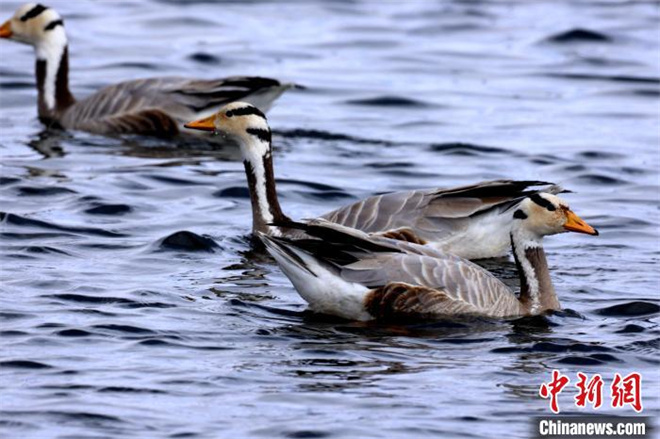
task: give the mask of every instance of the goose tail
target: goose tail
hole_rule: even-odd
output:
[[[317,257],[313,253],[298,246],[295,241],[284,238],[269,236],[260,232],[259,236],[262,240],[267,250],[275,260],[301,296],[309,305],[312,310],[320,313],[334,315],[352,320],[368,320],[373,319],[364,307],[364,300],[369,290],[366,286],[346,281],[341,276],[341,270],[321,256]]]
[[[318,277],[305,260],[301,257],[300,250],[294,250],[294,246],[287,244],[286,239],[274,237],[258,231],[259,236],[269,253],[277,262],[288,277],[295,275],[299,277]]]

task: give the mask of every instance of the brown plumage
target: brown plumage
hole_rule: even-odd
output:
[[[385,232],[379,233],[375,233],[376,236],[381,236],[387,238],[408,242],[423,245],[427,244],[427,241],[421,238],[411,229],[406,227],[401,228],[389,230]]]
[[[376,319],[385,321],[420,320],[430,319],[434,317],[429,310],[439,307],[448,307],[452,301],[448,295],[441,290],[397,282],[393,282],[372,290],[365,295],[364,304],[365,309]]]

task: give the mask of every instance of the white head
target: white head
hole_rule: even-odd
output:
[[[248,103],[238,101],[227,104],[212,116],[185,124],[185,128],[212,132],[226,136],[239,144],[245,160],[261,162],[262,157],[270,154],[271,144],[271,132],[265,115],[256,107]]]
[[[59,52],[66,46],[67,40],[63,22],[60,15],[54,10],[40,4],[29,3],[18,8],[13,17],[6,21],[0,28],[0,38],[9,39],[34,46],[38,59],[47,59],[49,54],[54,51]]]
[[[513,213],[513,222],[512,233],[516,236],[528,241],[530,245],[539,244],[544,236],[556,234],[570,231],[592,235],[598,235],[597,231],[572,212],[566,202],[557,196],[547,193],[538,193],[524,199]]]

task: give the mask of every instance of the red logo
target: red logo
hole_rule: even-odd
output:
[[[633,372],[623,377],[618,373],[615,374],[610,387],[611,408],[621,408],[628,405],[638,413],[642,411],[642,378],[640,373]],[[590,378],[582,372],[577,372],[578,381],[575,385],[578,391],[574,399],[575,407],[584,408],[589,404],[595,409],[600,408],[603,403],[603,392],[604,382],[600,374],[595,374]],[[550,399],[550,410],[556,414],[560,412],[558,399],[559,395],[570,382],[570,378],[553,369],[551,382],[540,384],[539,395],[545,399]]]
[[[591,403],[594,409],[599,408],[602,404],[602,395],[603,381],[600,375],[596,374],[587,382],[588,377],[581,372],[576,373],[580,381],[575,385],[579,390],[578,394],[575,398],[575,405],[582,408],[586,407],[587,402]]]
[[[619,373],[615,373],[613,381],[610,388],[612,400],[611,405],[614,408],[618,408],[628,404],[638,413],[642,411],[641,392],[641,383],[642,379],[639,373],[634,372],[622,378]]]
[[[540,388],[539,391],[540,396],[545,399],[550,398],[550,408],[555,413],[559,413],[558,396],[566,385],[570,382],[569,378],[563,375],[557,370],[553,370],[552,375],[552,380],[549,384],[543,383]]]

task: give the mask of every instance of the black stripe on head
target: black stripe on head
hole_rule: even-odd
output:
[[[528,218],[528,216],[521,210],[519,209],[515,211],[513,216],[514,218],[523,220]]]
[[[263,129],[257,128],[247,128],[246,132],[257,137],[261,140],[270,144],[271,142],[271,134],[270,130]]]
[[[63,20],[59,19],[51,22],[44,28],[44,31],[49,31],[54,29],[58,26],[64,26]]]
[[[28,20],[36,17],[46,10],[48,9],[48,8],[40,4],[36,4],[31,10],[26,13],[21,17],[20,16],[20,21],[24,22]]]
[[[556,207],[548,200],[544,198],[538,193],[537,193],[529,197],[531,200],[538,205],[545,208],[549,211],[555,211]]]
[[[262,118],[266,121],[266,116],[257,108],[253,106],[248,106],[244,107],[238,108],[230,110],[225,113],[227,117],[239,116],[254,115]]]

